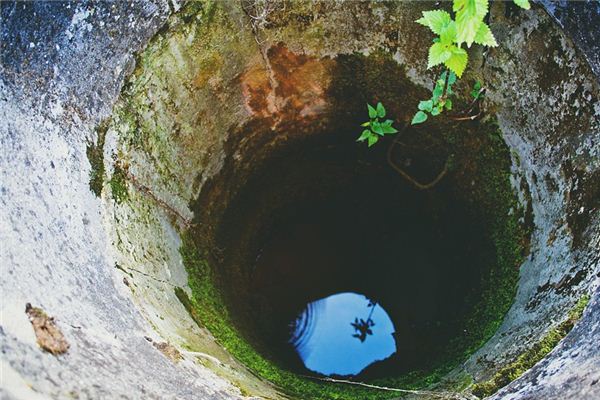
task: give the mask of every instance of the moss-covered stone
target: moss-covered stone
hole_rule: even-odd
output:
[[[127,181],[128,177],[125,168],[121,166],[120,162],[116,161],[113,167],[113,173],[109,182],[110,187],[112,196],[116,203],[119,204],[127,200],[129,196],[127,185]]]
[[[518,378],[531,368],[555,348],[558,344],[572,329],[576,323],[581,317],[586,306],[590,299],[590,295],[584,295],[570,311],[568,318],[556,327],[550,330],[543,338],[527,351],[519,356],[515,361],[504,367],[493,376],[490,380],[478,383],[472,386],[471,390],[473,394],[481,398],[487,397],[495,393],[503,387]]]
[[[97,140],[95,144],[91,142],[86,146],[86,153],[91,166],[89,184],[92,191],[96,196],[100,197],[102,192],[105,177],[104,154],[104,149],[105,139],[108,127],[108,120],[101,122],[96,129],[97,136]]]

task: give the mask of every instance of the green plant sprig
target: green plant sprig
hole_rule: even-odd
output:
[[[427,27],[436,35],[428,52],[428,69],[442,64],[456,76],[460,78],[465,70],[468,62],[468,52],[462,47],[463,43],[470,47],[474,43],[489,47],[496,47],[498,44],[489,26],[484,20],[489,11],[489,0],[453,0],[454,19],[446,10],[434,10],[422,12],[422,17],[415,21]],[[428,118],[424,111],[428,111],[434,116],[440,114],[443,109],[432,105],[431,109],[427,100],[418,104],[419,111],[415,114],[412,124],[423,123]],[[529,0],[513,0],[516,5],[525,9],[530,9]],[[445,87],[438,98],[449,98]],[[439,89],[438,80],[433,90],[432,101]]]
[[[377,102],[376,108],[367,103],[368,112],[370,120],[360,125],[365,128],[357,140],[357,141],[362,142],[367,141],[369,147],[373,146],[374,144],[378,142],[379,138],[390,134],[394,134],[398,132],[392,125],[394,121],[389,119],[382,121],[379,119],[386,117],[386,111],[381,102]]]
[[[445,110],[451,110],[453,106],[450,96],[454,93],[452,90],[452,86],[457,80],[456,74],[450,70],[445,70],[440,76],[436,83],[432,93],[432,97],[428,100],[420,101],[418,107],[419,111],[414,116],[411,122],[412,125],[422,123],[428,119],[428,112],[433,116],[437,116]]]

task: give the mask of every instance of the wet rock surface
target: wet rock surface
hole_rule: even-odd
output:
[[[128,184],[130,201],[115,206],[105,186],[101,200],[89,188],[90,166],[85,147],[97,141],[97,124],[109,115],[127,77],[146,61],[136,57],[162,27],[163,40],[154,38],[154,49],[170,45],[175,67],[190,61],[177,57],[182,38],[169,37],[169,30],[187,22],[184,16],[165,25],[171,13],[180,10],[180,3],[165,0],[127,3],[1,2],[2,62],[0,88],[0,183],[2,320],[0,334],[4,380],[0,393],[8,398],[37,398],[77,396],[81,398],[239,398],[241,386],[253,389],[243,393],[278,395],[269,385],[247,378],[242,366],[215,345],[209,334],[194,323],[172,289],[188,285],[178,252],[180,241],[176,227],[193,216],[189,206],[209,178],[220,172],[226,157],[239,157],[231,149],[256,148],[266,136],[244,137],[257,126],[265,131],[292,118],[299,129],[328,107],[324,100],[332,57],[359,51],[366,53],[382,48],[392,52],[416,86],[427,84],[423,54],[411,50],[414,41],[428,41],[424,34],[410,41],[414,17],[423,6],[398,5],[387,21],[380,15],[389,9],[355,2],[351,7],[325,6],[287,10],[267,32],[260,51],[242,10],[234,5],[227,18],[246,47],[237,58],[219,59],[217,50],[199,70],[192,66],[196,84],[204,90],[194,103],[176,104],[179,110],[221,95],[227,126],[247,126],[237,131],[240,147],[214,133],[196,148],[205,157],[182,165],[201,174],[176,183],[165,171],[179,172],[178,155],[138,152],[130,170],[153,194],[154,200]],[[522,266],[516,301],[496,335],[467,362],[463,370],[478,380],[486,380],[563,320],[584,291],[593,294],[580,322],[548,356],[493,397],[500,399],[594,399],[600,396],[600,290],[600,223],[598,181],[600,166],[600,140],[598,90],[598,6],[593,3],[542,2],[564,28],[564,34],[541,8],[496,22],[501,47],[488,57],[484,73],[491,85],[490,98],[505,140],[513,152],[513,181],[525,204],[532,208],[534,229],[530,254]],[[40,351],[23,307],[29,301],[53,315],[71,347],[60,359]],[[208,353],[234,368],[208,366],[186,352],[176,365],[143,337],[147,335],[178,346],[194,340],[195,353]],[[113,174],[112,152],[118,148],[114,134],[105,147],[107,174]],[[172,129],[184,133],[173,141],[185,148],[185,137],[195,129],[175,124]],[[149,101],[180,98],[174,93],[156,91],[148,96]],[[274,64],[265,74],[263,56]],[[310,89],[314,96],[306,98],[298,88]],[[243,167],[261,158],[240,159]],[[307,82],[314,77],[321,86],[313,88]],[[161,201],[176,211],[165,211]],[[359,21],[375,21],[371,27]]]

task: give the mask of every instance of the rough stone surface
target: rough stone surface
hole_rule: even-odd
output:
[[[165,21],[175,4],[161,1],[79,3],[69,2],[3,2],[1,6],[2,60],[0,90],[0,256],[1,316],[0,337],[2,378],[0,397],[4,399],[71,398],[185,398],[228,399],[240,397],[239,390],[196,363],[192,356],[176,365],[143,337],[157,335],[131,301],[121,276],[117,273],[103,226],[100,202],[88,188],[90,166],[85,151],[87,140],[93,140],[95,124],[108,114],[121,88],[125,75],[131,71],[134,56]],[[66,355],[54,356],[39,349],[24,307],[26,303],[38,305],[51,315],[71,346]]]
[[[180,4],[164,1],[79,3],[61,2],[1,2],[0,161],[0,285],[2,289],[0,344],[2,351],[1,398],[118,398],[240,398],[240,391],[230,381],[252,393],[275,397],[272,387],[253,379],[212,340],[209,333],[197,327],[174,295],[174,286],[186,288],[187,279],[179,256],[177,227],[193,216],[188,206],[204,182],[222,167],[227,148],[226,137],[208,136],[197,165],[184,164],[184,168],[205,167],[200,180],[165,180],[164,167],[182,154],[168,154],[152,159],[142,152],[133,155],[132,171],[154,192],[154,199],[135,191],[133,201],[118,205],[105,193],[100,200],[88,189],[90,165],[86,155],[86,143],[96,140],[95,126],[110,114],[126,77],[135,69],[135,53],[141,51]],[[600,288],[600,210],[598,185],[600,166],[600,106],[597,87],[600,65],[597,41],[598,13],[594,5],[542,2],[564,27],[566,34],[554,29],[542,9],[498,19],[494,28],[501,45],[481,70],[492,86],[490,97],[506,141],[512,150],[515,188],[530,187],[521,192],[523,203],[532,205],[535,226],[531,254],[522,267],[517,299],[498,333],[466,363],[464,370],[483,380],[560,322],[584,291],[592,291],[592,300],[578,325],[543,361],[494,396],[499,399],[594,399],[600,397]],[[399,5],[392,19],[399,26],[396,39],[385,28],[386,8],[355,3],[318,8],[300,39],[297,26],[272,29],[265,50],[282,40],[292,52],[279,60],[282,65],[303,52],[317,58],[394,47],[395,57],[416,84],[427,86],[429,77],[419,66],[425,56],[412,51],[411,26],[417,11],[412,5]],[[274,83],[247,66],[262,67],[264,60],[240,9],[232,6],[231,24],[246,50],[235,53],[235,42],[222,45],[238,57],[222,61],[217,54],[207,58],[206,70],[188,65],[202,91],[197,102],[219,95],[222,104],[231,104],[229,124],[237,123],[261,109],[247,99]],[[40,351],[24,308],[26,303],[38,305],[51,315],[71,346],[65,355],[55,356]],[[263,105],[272,110],[296,104],[308,115],[323,106],[318,98],[306,100],[291,88],[279,98],[268,95]],[[175,365],[144,337],[174,344],[185,358]],[[302,85],[322,64],[296,60]],[[165,38],[162,44],[155,41],[151,46],[171,45],[174,66],[185,64],[176,40]],[[118,147],[113,131],[105,148],[108,174],[112,174],[111,156]],[[221,89],[240,75],[247,89],[236,95]],[[157,93],[155,98],[178,97],[172,93]],[[157,198],[173,208],[157,207]],[[182,124],[183,134],[195,128]],[[222,73],[212,77],[211,68]],[[170,140],[157,134],[153,139]]]

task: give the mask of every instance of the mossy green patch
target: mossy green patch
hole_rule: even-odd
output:
[[[515,361],[498,371],[490,380],[475,384],[472,388],[472,393],[481,398],[490,396],[506,385],[518,378],[531,368],[555,348],[558,343],[571,331],[575,324],[581,317],[585,308],[589,302],[590,296],[585,294],[577,303],[570,312],[567,319],[559,325],[551,330],[537,343],[527,351],[519,356]]]
[[[127,187],[127,173],[125,169],[121,166],[119,162],[115,162],[112,176],[109,182],[113,199],[115,200],[117,204],[120,204],[128,199],[129,195]]]
[[[102,121],[96,129],[97,135],[97,140],[95,144],[91,142],[86,146],[86,153],[91,166],[89,185],[91,190],[96,196],[100,197],[102,192],[105,177],[104,154],[104,149],[105,139],[108,127],[107,121]]]

